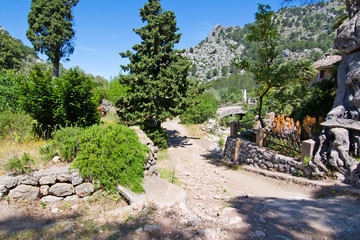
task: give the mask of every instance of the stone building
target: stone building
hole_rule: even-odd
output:
[[[342,57],[343,56],[337,55],[332,55],[326,54],[323,58],[319,60],[314,63],[315,68],[318,69],[318,73],[314,79],[310,82],[310,85],[312,85],[325,79],[329,80],[332,76],[333,74],[333,70],[336,64],[337,63],[341,61]]]

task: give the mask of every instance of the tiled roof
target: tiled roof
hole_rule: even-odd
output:
[[[314,63],[314,66],[317,68],[323,68],[332,66],[336,63],[342,60],[342,56],[338,55],[330,55],[332,56],[327,56],[322,59],[319,60]]]

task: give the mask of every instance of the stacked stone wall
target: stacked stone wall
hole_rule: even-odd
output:
[[[279,154],[274,151],[267,148],[259,148],[256,144],[243,139],[239,138],[228,137],[226,142],[225,147],[223,154],[223,160],[226,164],[233,165],[241,165],[245,164],[257,168],[259,168],[271,171],[275,171],[303,176],[311,176],[313,170],[309,167],[304,165],[299,158],[293,158],[289,157]]]

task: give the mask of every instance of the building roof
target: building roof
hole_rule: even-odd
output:
[[[336,63],[342,60],[342,56],[338,55],[325,55],[325,57],[324,58],[319,60],[314,63],[314,66],[317,68],[324,68],[333,66]]]

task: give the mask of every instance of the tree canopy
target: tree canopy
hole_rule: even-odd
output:
[[[61,59],[68,60],[69,55],[73,53],[74,49],[74,45],[72,40],[75,35],[75,32],[72,26],[73,16],[71,11],[72,7],[76,6],[79,0],[32,0],[31,5],[31,9],[28,15],[28,20],[29,28],[26,34],[27,37],[33,45],[36,51],[46,54],[54,66],[53,71],[53,77],[59,77],[59,63]]]
[[[174,49],[174,45],[180,41],[181,33],[176,33],[179,29],[176,25],[175,14],[171,11],[163,11],[159,0],[149,0],[140,11],[141,21],[147,25],[133,31],[142,39],[141,44],[137,44],[132,47],[134,52],[128,50],[119,54],[124,58],[129,58],[130,64],[121,67],[129,75],[122,75],[119,80],[121,84],[128,87],[127,94],[120,97],[116,105],[118,109],[119,116],[123,121],[130,122],[143,122],[156,120],[158,126],[168,118],[178,115],[180,111],[185,105],[185,101],[188,90],[191,85],[187,79],[188,70],[191,64],[186,59],[180,55],[181,51]]]

